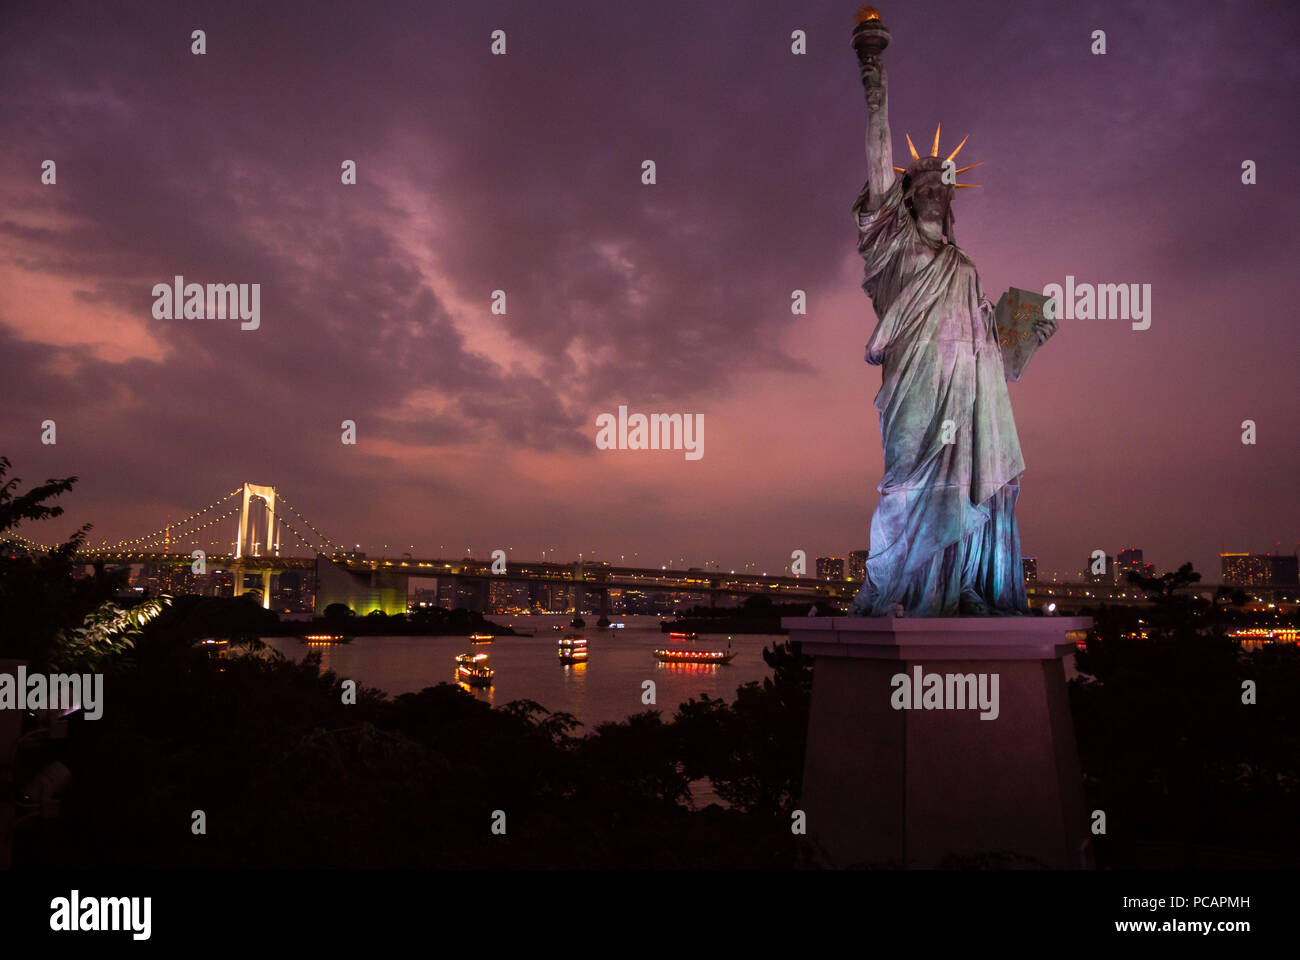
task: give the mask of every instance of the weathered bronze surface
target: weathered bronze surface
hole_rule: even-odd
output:
[[[865,262],[863,289],[871,298],[879,320],[866,349],[866,362],[882,367],[882,384],[876,399],[884,451],[884,475],[879,486],[880,500],[872,519],[866,577],[850,613],[860,616],[920,616],[1015,615],[1027,612],[1015,507],[1025,466],[1013,418],[993,311],[972,260],[953,242],[954,165],[940,156],[938,130],[930,156],[918,156],[908,137],[913,163],[896,178],[887,113],[887,76],[876,49],[855,36],[869,112],[867,136],[868,181],[853,208],[859,231],[858,249]],[[1055,331],[1055,322],[1046,319],[1037,329],[1041,343]]]

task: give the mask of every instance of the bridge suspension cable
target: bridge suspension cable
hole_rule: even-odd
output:
[[[25,545],[30,548],[35,548],[46,553],[54,547],[48,545],[38,543],[22,536],[10,534],[5,536],[2,540],[17,543]]]
[[[277,517],[277,523],[282,524],[302,545],[315,552],[320,552],[316,546],[300,534],[299,531],[282,516]]]
[[[238,501],[224,512],[209,516],[233,497],[237,497],[243,490],[242,485],[208,505],[179,520],[168,523],[158,529],[137,537],[125,538],[114,543],[102,543],[97,547],[88,546],[80,552],[86,554],[105,554],[147,550],[152,547],[193,537],[201,531],[241,513],[243,507]],[[316,543],[307,538],[282,514],[276,518],[302,545],[317,552],[327,553],[343,549],[341,545],[325,535],[277,491],[276,500],[289,510],[295,518],[316,536]],[[46,551],[54,548],[17,535],[7,535],[0,540],[26,545],[30,549]],[[274,549],[278,544],[270,543],[267,550]],[[268,539],[274,540],[274,530]]]
[[[281,495],[277,493],[277,500],[290,510],[300,521],[318,537],[321,545],[332,547],[336,550],[341,549],[339,544],[327,537],[312,524],[290,503]],[[314,548],[312,544],[304,540],[302,541],[306,546]],[[294,535],[302,539],[295,530]],[[322,554],[329,551],[321,550]]]
[[[185,536],[192,537],[200,531],[219,523],[232,517],[239,511],[239,507],[233,506],[224,513],[213,517],[206,522],[192,528],[184,533]],[[174,532],[171,537],[171,542],[175,543],[178,539]],[[153,545],[163,542],[161,539],[155,539]]]
[[[204,523],[185,531],[184,536],[192,537],[200,531],[232,517],[239,511],[239,506],[228,509],[225,513],[210,518]],[[165,535],[155,535],[153,539],[141,538],[130,542],[131,548],[143,550],[162,544],[168,539]],[[82,552],[86,553],[110,553],[123,552],[117,545],[105,547],[92,548]],[[173,542],[177,542],[178,538],[174,533],[169,539]]]
[[[103,545],[95,550],[86,552],[111,552],[123,547],[132,547],[145,544],[146,541],[159,542],[167,537],[170,530],[184,525],[218,507],[225,501],[238,494],[242,491],[242,487],[231,492],[204,508],[179,521],[169,523],[158,530],[133,539],[124,539],[112,544]],[[211,521],[195,530],[210,525]]]

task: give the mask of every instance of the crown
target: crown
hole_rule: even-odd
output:
[[[940,164],[931,164],[924,161],[938,158],[941,125],[937,125],[931,153],[927,158],[920,157],[908,134],[905,134],[913,165],[910,169],[896,166],[892,168],[899,173],[915,178],[917,174],[929,172],[937,172],[943,164],[953,160],[964,146],[969,136],[965,137],[946,159]],[[982,161],[955,170],[955,176],[982,164]],[[954,183],[955,188],[979,187],[979,184],[970,184]]]

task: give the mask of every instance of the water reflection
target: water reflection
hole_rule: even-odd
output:
[[[668,662],[658,661],[656,666],[658,670],[680,676],[716,676],[724,665],[719,663],[692,663],[677,661]]]
[[[453,676],[452,682],[461,690],[474,696],[478,699],[482,700],[491,706],[495,706],[495,684],[481,685],[472,685],[462,680],[457,679]]]
[[[585,660],[571,664],[561,664],[560,668],[566,680],[579,684],[583,683],[586,678],[588,664]]]
[[[589,661],[566,665],[557,661],[557,643],[572,616],[548,617],[501,617],[502,626],[510,619],[525,636],[496,635],[492,646],[471,647],[466,636],[395,636],[357,637],[351,644],[313,649],[321,654],[323,668],[394,696],[453,681],[454,658],[467,651],[490,652],[495,673],[491,687],[468,688],[472,695],[493,707],[517,700],[532,700],[552,712],[572,713],[589,731],[602,722],[625,720],[631,715],[654,709],[669,719],[681,703],[704,694],[732,701],[740,685],[772,675],[761,655],[763,647],[783,638],[741,635],[733,638],[734,661],[724,669],[717,663],[659,663],[652,653],[666,642],[656,617],[627,618],[627,628],[615,632],[587,630]],[[296,638],[267,638],[267,644],[296,661],[308,652]],[[653,676],[657,685],[657,706],[642,703],[643,683]],[[726,647],[726,636],[706,635],[700,641],[711,647]]]

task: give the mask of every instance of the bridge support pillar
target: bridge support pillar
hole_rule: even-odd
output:
[[[575,617],[580,616],[587,605],[587,594],[585,586],[585,565],[580,561],[572,564],[572,576],[574,587],[572,595],[573,610]]]
[[[262,605],[264,609],[270,609],[271,605],[271,594],[272,570],[268,568],[262,571]]]
[[[489,583],[486,579],[468,578],[461,578],[461,583],[468,588],[469,595],[466,606],[471,611],[486,614],[489,610],[489,602],[490,598]]]
[[[245,571],[243,565],[238,563],[230,566],[229,570],[232,576],[233,586],[233,596],[237,598],[243,595],[245,591],[245,584],[244,579]]]

